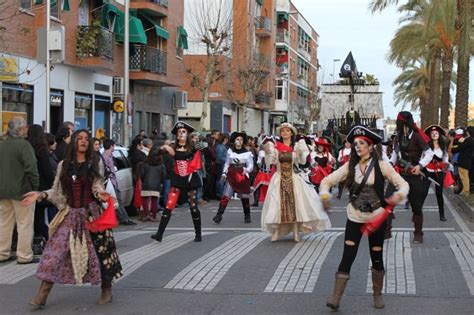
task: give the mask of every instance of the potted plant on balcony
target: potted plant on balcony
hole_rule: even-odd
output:
[[[77,30],[76,39],[76,56],[81,60],[85,58],[94,56],[97,49],[98,49],[97,44],[97,39],[100,33],[101,24],[99,20],[93,20],[90,26],[79,26]]]

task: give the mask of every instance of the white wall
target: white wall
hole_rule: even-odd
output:
[[[203,103],[201,102],[192,102],[188,101],[186,109],[179,109],[178,112],[178,117],[186,119],[187,118],[192,118],[201,119],[202,115],[202,109]],[[207,105],[208,115],[204,121],[204,127],[206,130],[210,130],[210,105],[209,101]]]

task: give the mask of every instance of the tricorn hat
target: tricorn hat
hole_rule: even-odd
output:
[[[330,140],[326,137],[322,136],[322,137],[315,138],[315,145],[331,146],[332,144]]]
[[[353,143],[355,138],[360,137],[364,138],[364,139],[373,144],[376,144],[381,142],[382,141],[382,137],[378,134],[375,132],[364,126],[354,126],[351,130],[347,136],[347,140],[351,143]]]
[[[281,129],[286,128],[290,128],[288,129],[292,130],[294,136],[295,135],[296,137],[297,131],[296,129],[292,124],[288,123],[283,123],[278,127],[277,128],[277,134],[280,135],[280,133]]]
[[[230,139],[230,143],[234,143],[237,137],[241,136],[243,139],[244,144],[247,144],[248,140],[248,137],[246,133],[244,132],[237,132],[237,131],[232,133]]]
[[[185,129],[190,133],[192,133],[195,129],[190,125],[182,121],[178,121],[174,126],[171,131],[172,134],[177,135],[178,128],[179,129]]]
[[[438,125],[433,124],[433,125],[428,126],[424,131],[426,135],[427,134],[429,136],[433,130],[439,131],[438,132],[439,134],[443,136],[446,136],[446,133],[442,127]]]

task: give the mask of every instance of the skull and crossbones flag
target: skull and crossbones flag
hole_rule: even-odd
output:
[[[355,76],[353,75],[357,76],[357,72],[358,73],[356,64],[351,52],[349,52],[349,53],[342,65],[340,71],[340,77],[343,78],[347,78]]]

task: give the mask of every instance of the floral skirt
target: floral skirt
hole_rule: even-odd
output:
[[[37,277],[41,280],[57,283],[66,284],[71,284],[90,283],[94,285],[100,284],[102,281],[109,282],[115,278],[119,278],[122,274],[122,268],[117,253],[112,231],[108,230],[96,233],[89,232],[85,227],[85,223],[94,219],[101,215],[102,211],[99,205],[94,202],[83,208],[70,208],[69,212],[48,241],[45,246],[37,272]]]

